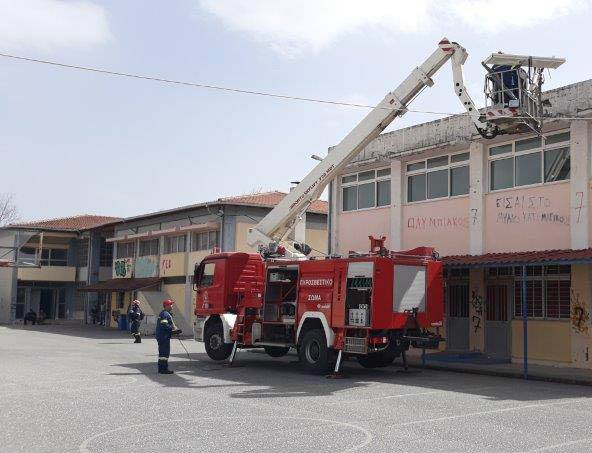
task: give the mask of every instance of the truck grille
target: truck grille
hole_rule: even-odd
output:
[[[366,338],[354,337],[345,337],[344,352],[348,353],[363,354],[367,354],[367,345]]]

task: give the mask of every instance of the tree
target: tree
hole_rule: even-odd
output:
[[[18,212],[16,207],[13,202],[14,198],[13,194],[0,194],[0,226],[3,226],[12,223],[16,222],[18,219]]]

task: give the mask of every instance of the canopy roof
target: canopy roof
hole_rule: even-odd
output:
[[[528,251],[522,252],[492,253],[480,255],[465,255],[447,256],[442,258],[444,265],[448,267],[476,267],[529,265],[552,264],[575,264],[592,263],[592,248],[576,250],[569,249],[563,250]]]
[[[125,292],[149,288],[153,287],[161,283],[162,279],[157,277],[151,277],[149,278],[116,278],[94,284],[88,285],[79,289],[79,291],[86,292]]]

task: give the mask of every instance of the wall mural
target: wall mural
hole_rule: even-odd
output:
[[[114,260],[113,269],[113,278],[131,278],[133,273],[134,264],[133,262],[133,258],[123,258]]]
[[[158,257],[150,256],[147,256],[138,258],[135,264],[135,277],[139,278],[154,277],[158,277]]]

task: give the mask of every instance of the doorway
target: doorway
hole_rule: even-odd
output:
[[[469,315],[469,286],[468,282],[455,282],[448,284],[446,293],[447,299],[447,312],[448,316],[447,329],[447,349],[453,351],[465,351],[469,350],[469,338],[470,334]]]
[[[40,314],[42,310],[44,319],[55,319],[55,290],[51,289],[40,289],[40,300],[39,304]]]
[[[487,354],[498,358],[510,360],[511,350],[511,320],[510,311],[512,306],[513,290],[513,282],[496,282],[487,285],[486,311],[485,332],[485,351]]]

